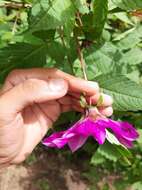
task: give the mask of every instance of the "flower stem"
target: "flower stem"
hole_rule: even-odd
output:
[[[79,57],[81,67],[84,79],[87,80],[88,80],[87,77],[86,70],[86,66],[83,56],[83,52],[82,54],[81,48],[79,43],[78,38],[76,38],[77,46],[78,57]]]
[[[84,79],[87,80],[89,80],[87,78],[86,69],[86,65],[83,55],[80,43],[77,35],[76,37],[75,35],[77,47],[77,51],[80,62],[81,67]],[[83,24],[81,19],[80,14],[78,11],[76,14],[76,17],[79,23],[79,25],[82,29]]]

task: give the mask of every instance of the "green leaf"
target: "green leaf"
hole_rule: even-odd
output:
[[[112,161],[116,162],[118,159],[122,159],[123,161],[124,162],[128,164],[129,165],[131,164],[129,160],[129,158],[132,158],[132,155],[130,151],[126,148],[120,145],[111,144],[106,141],[105,144],[102,145],[98,148],[96,153],[103,156],[107,159],[111,161]],[[92,158],[95,159],[95,158],[96,157]]]
[[[140,145],[141,147],[142,145],[142,129],[138,129],[139,137],[137,140],[137,141]]]
[[[94,71],[94,76],[99,74],[111,72],[113,69],[113,65],[116,60],[118,61],[121,57],[121,54],[118,55],[118,48],[116,46],[109,42],[108,42],[103,45],[104,46],[99,47],[94,45],[89,48],[86,49],[84,53],[85,61],[88,66],[92,66]]]
[[[32,32],[40,30],[45,30],[54,29],[58,27],[63,25],[73,19],[73,18],[75,14],[75,7],[72,2],[71,0],[57,0],[51,1],[39,0],[41,1],[36,1],[32,9],[32,16],[30,20],[30,31]]]
[[[101,75],[99,76],[94,79],[98,81],[100,86],[104,89],[104,92],[112,96],[114,100],[114,105],[113,103],[114,109],[122,111],[130,111],[128,110],[135,111],[142,110],[142,87],[136,83],[130,80],[126,77],[122,75],[115,74],[109,73],[111,74]]]
[[[115,134],[113,134],[107,130],[106,131],[106,137],[108,141],[112,144],[118,145],[122,145],[121,144],[118,140],[114,135]]]
[[[122,157],[126,164],[127,163],[129,166],[131,164],[128,158],[132,158],[132,155],[130,151],[122,144],[121,144],[115,136],[115,135],[111,133],[107,130],[106,131],[106,137],[107,139],[113,146],[118,152]]]
[[[113,0],[108,0],[108,5],[109,11],[110,11],[117,8],[117,7],[113,2]]]
[[[116,33],[114,39],[113,37],[113,41],[120,41],[120,40],[125,38],[126,36],[126,39],[128,35],[134,32],[135,32],[136,28],[134,27],[135,28],[130,28],[130,29],[124,32],[118,33]]]
[[[142,188],[142,181],[138,181],[134,183],[133,184],[131,189],[134,190],[141,190]]]
[[[134,25],[134,24],[126,12],[120,12],[113,14],[120,20],[125,23],[132,25]]]
[[[2,80],[7,73],[11,70],[15,68],[26,68],[35,67],[39,67],[43,66],[46,62],[46,44],[37,45],[33,45],[24,43],[16,43],[18,44],[9,45],[8,47],[1,49],[0,50],[0,80]]]
[[[105,162],[105,160],[104,156],[103,156],[98,152],[97,152],[94,154],[93,155],[91,159],[91,164],[96,165],[101,164]]]
[[[139,45],[139,42],[141,42],[142,35],[141,30],[142,32],[142,26],[138,26],[140,27],[136,27],[133,31],[133,29],[131,29],[130,33],[127,33],[126,36],[122,34],[124,34],[125,33],[119,34],[122,36],[123,35],[123,38],[119,41],[118,41],[117,45],[119,49],[120,48],[122,50],[123,50],[135,47],[138,43]]]
[[[119,8],[130,11],[132,10],[141,9],[142,7],[142,1],[140,0],[113,0],[111,1],[119,7]]]
[[[100,154],[106,158],[112,161],[116,162],[120,157],[120,155],[117,150],[114,146],[107,142],[104,142],[106,143],[102,145],[97,149],[99,150],[97,150],[99,154]]]
[[[133,70],[133,71],[125,75],[129,78],[129,79],[137,83],[141,82],[140,81],[140,71],[138,70]]]
[[[120,62],[125,63],[131,65],[136,65],[142,63],[142,52],[140,48],[136,47],[134,48],[133,48],[128,51],[124,54],[123,55],[122,59],[120,59]]]
[[[123,155],[123,157],[126,161],[126,158],[129,163],[131,162],[129,161],[128,158],[132,158],[132,154],[131,153],[126,147],[119,145],[120,146],[115,145],[114,146],[117,150],[122,157]]]
[[[75,0],[74,3],[76,7],[79,11],[79,12],[83,14],[88,13],[89,13],[89,8],[87,6],[86,0]]]
[[[107,17],[108,9],[108,2],[107,0],[99,1],[101,0],[96,0],[94,1],[93,2],[93,12],[90,11],[88,14],[84,14],[82,17],[83,29],[83,31],[85,35],[86,39],[91,40],[97,40],[99,41],[102,34]]]
[[[40,30],[42,31],[37,31],[33,33],[33,35],[41,39],[46,40],[53,40],[55,35],[55,30]]]
[[[108,10],[108,0],[95,0],[93,6],[94,7],[93,12],[93,26],[95,30],[95,34],[94,34],[96,38],[100,38],[101,35],[104,27],[105,22],[106,22]]]
[[[61,44],[61,43],[54,41],[53,41],[47,45],[47,54],[58,63],[58,65],[62,64],[63,61],[65,56],[66,50]]]

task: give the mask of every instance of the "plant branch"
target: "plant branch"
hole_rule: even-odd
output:
[[[76,18],[78,19],[80,27],[84,26],[83,25],[82,21],[80,17],[80,13],[78,11],[76,14]]]
[[[20,3],[12,1],[10,2],[4,2],[4,3],[0,5],[0,8],[11,8],[16,9],[27,8],[31,8],[32,7],[31,4],[24,3]]]
[[[78,55],[80,61],[81,67],[83,74],[85,80],[89,80],[87,78],[86,69],[86,65],[83,57],[83,53],[82,53],[80,44],[78,38],[76,38],[77,45],[77,49]]]
[[[19,12],[18,10],[16,16],[12,30],[12,34],[14,35],[16,31],[17,23],[19,16]]]

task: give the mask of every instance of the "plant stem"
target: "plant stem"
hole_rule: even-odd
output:
[[[16,16],[12,30],[12,35],[14,35],[16,31],[17,23],[19,15],[19,10],[16,15]]]
[[[31,8],[32,7],[31,4],[24,3],[20,3],[13,1],[9,2],[4,2],[4,4],[2,4],[1,3],[0,8],[11,8],[16,9],[27,8]]]
[[[79,22],[79,26],[82,27],[83,25],[80,15],[80,13],[78,11],[76,14],[76,18],[77,18]]]
[[[87,80],[89,80],[87,78],[86,69],[86,65],[84,60],[82,51],[81,50],[80,44],[78,38],[76,38],[77,45],[77,49],[78,55],[80,61],[81,67],[83,74],[84,79]]]

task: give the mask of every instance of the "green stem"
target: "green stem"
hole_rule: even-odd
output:
[[[78,57],[79,57],[81,67],[84,79],[87,80],[89,80],[87,78],[86,69],[86,65],[85,61],[83,57],[83,54],[81,50],[80,44],[78,38],[76,38],[77,46]]]
[[[89,80],[87,78],[86,69],[86,65],[83,55],[80,44],[78,37],[79,36],[75,36],[76,40],[77,48],[78,55],[80,62],[81,67],[84,79],[87,80]],[[76,14],[76,17],[79,22],[79,25],[82,29],[83,24],[81,19],[80,14],[78,11]]]

